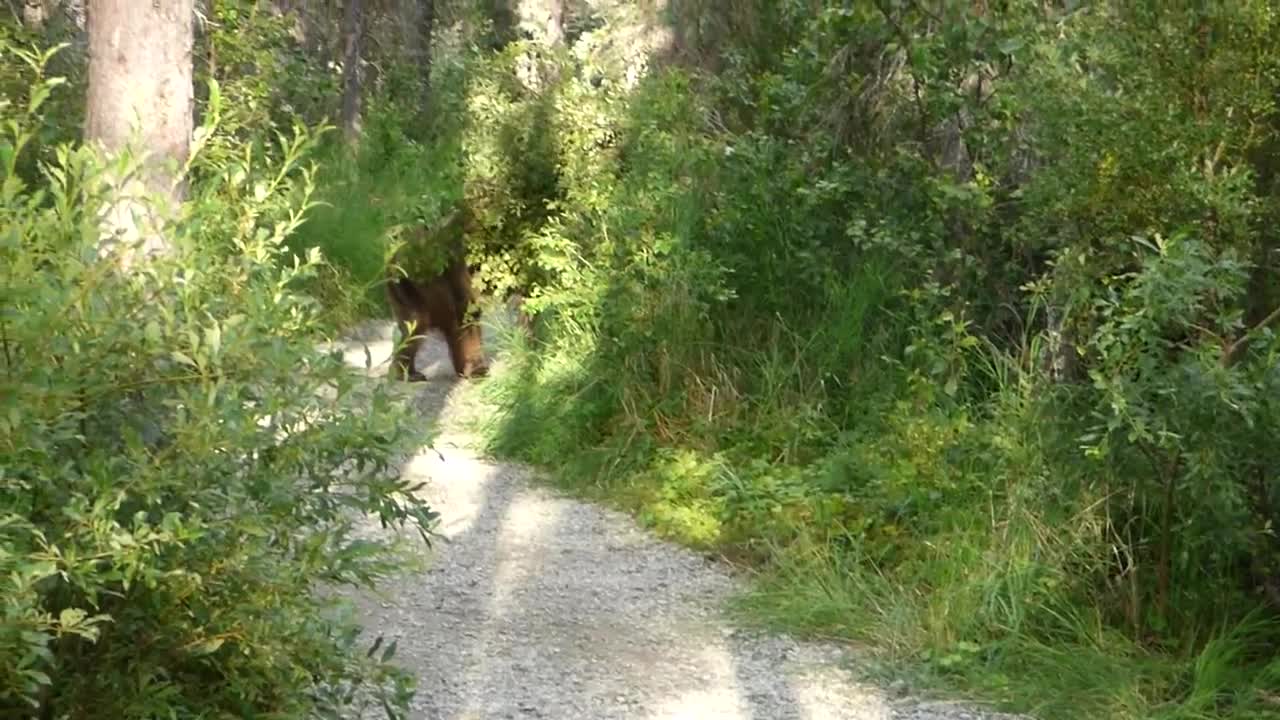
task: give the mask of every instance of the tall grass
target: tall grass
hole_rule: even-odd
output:
[[[740,605],[746,618],[857,643],[922,686],[944,688],[1050,718],[1280,718],[1274,690],[1280,666],[1265,650],[1280,637],[1273,615],[1247,613],[1248,592],[1234,589],[1245,573],[1215,565],[1223,589],[1202,588],[1204,597],[1235,599],[1220,619],[1189,603],[1179,629],[1153,628],[1148,605],[1154,501],[1143,482],[1132,482],[1132,453],[1090,458],[1080,447],[1106,410],[1094,387],[1053,382],[1041,373],[1045,339],[1025,297],[997,310],[1030,269],[1006,267],[1003,235],[975,233],[971,240],[1001,245],[976,265],[950,246],[953,195],[930,199],[916,158],[834,162],[824,169],[785,128],[707,131],[708,119],[719,117],[676,70],[657,74],[626,98],[572,83],[523,96],[495,64],[470,88],[458,83],[447,106],[478,109],[455,129],[467,135],[471,164],[461,174],[488,192],[490,218],[519,249],[520,279],[535,279],[540,328],[535,338],[502,333],[507,362],[481,389],[494,413],[482,423],[492,452],[545,466],[560,486],[629,510],[661,534],[753,567],[760,581]],[[388,222],[461,191],[452,153],[411,150],[394,163],[362,161],[328,187],[335,206],[302,234],[361,279],[377,277],[381,258],[369,251]],[[730,80],[721,89],[758,91],[781,102],[803,87]],[[1117,516],[1127,511],[1133,535],[1121,539]],[[969,279],[992,285],[957,289]],[[599,132],[602,118],[619,136]],[[540,117],[536,132],[520,123]]]
[[[943,691],[1056,720],[1250,718],[1280,718],[1274,690],[1280,665],[1263,647],[1278,636],[1275,621],[1261,614],[1206,630],[1206,643],[1162,650],[1144,647],[1116,627],[1116,609],[1101,606],[1093,589],[1113,567],[1100,513],[1105,501],[1074,446],[1079,428],[1052,414],[1070,399],[1055,397],[1033,378],[1034,341],[1003,355],[990,345],[973,348],[969,362],[990,390],[987,403],[967,409],[901,401],[910,383],[897,363],[878,354],[895,330],[878,331],[893,304],[877,268],[834,291],[806,333],[775,324],[764,343],[719,346],[701,337],[660,337],[654,344],[686,350],[664,362],[681,364],[678,383],[625,362],[608,363],[581,331],[574,343],[516,338],[507,346],[509,364],[484,391],[499,413],[489,424],[492,450],[547,466],[558,485],[629,510],[664,536],[749,563],[758,579],[735,607],[741,619],[821,637],[845,639],[866,649],[869,675],[903,678],[920,691]],[[837,382],[834,367],[849,373]]]

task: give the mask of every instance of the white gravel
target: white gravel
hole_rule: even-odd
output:
[[[721,613],[726,600],[742,586],[727,568],[680,547],[656,539],[623,514],[563,496],[533,483],[530,469],[480,457],[450,424],[463,408],[441,341],[432,339],[422,350],[429,382],[406,386],[427,420],[438,417],[446,434],[406,463],[405,473],[429,482],[424,494],[442,517],[440,539],[425,573],[387,581],[378,596],[358,600],[369,634],[398,640],[398,661],[416,675],[419,687],[410,717],[425,720],[521,719],[754,720],[993,720],[1001,716],[944,704],[930,704],[862,684],[841,666],[852,660],[840,646],[736,629]],[[390,348],[389,324],[366,327],[346,348],[350,363],[363,369],[367,346],[376,366],[370,375],[383,375]]]

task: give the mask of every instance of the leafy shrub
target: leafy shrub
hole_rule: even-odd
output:
[[[671,3],[685,67],[660,67],[631,92],[611,66],[597,84],[569,73],[551,110],[558,146],[554,172],[502,150],[501,122],[484,121],[470,130],[508,177],[557,177],[554,214],[511,229],[532,254],[542,334],[493,390],[507,413],[494,447],[561,468],[567,483],[627,504],[668,534],[759,561],[783,579],[761,609],[801,627],[877,640],[950,680],[961,678],[1054,717],[1271,717],[1275,661],[1257,643],[1274,642],[1280,591],[1274,409],[1277,108],[1275,4],[1261,0],[1204,8],[1152,2],[1071,5],[946,2],[857,5]],[[618,22],[594,43],[618,42],[637,29]],[[1227,682],[1213,670],[1229,657],[1235,672]]]
[[[335,357],[315,349],[323,308],[294,288],[319,267],[316,254],[294,264],[281,262],[285,241],[310,205],[312,170],[301,164],[313,141],[303,132],[281,142],[274,167],[243,152],[239,164],[196,156],[192,196],[182,216],[164,231],[174,244],[173,253],[126,275],[99,254],[98,212],[109,194],[103,177],[131,168],[127,157],[104,164],[87,148],[63,143],[34,183],[15,174],[24,147],[41,120],[39,102],[57,83],[41,78],[37,59],[30,101],[0,101],[0,345],[0,598],[0,713],[8,717],[334,717],[345,704],[379,700],[391,711],[407,702],[409,681],[386,662],[392,652],[369,658],[355,646],[357,629],[327,587],[368,584],[398,566],[389,542],[359,536],[362,515],[375,514],[385,523],[429,530],[434,515],[394,473],[394,460],[407,441],[400,409],[382,389],[364,387]],[[219,105],[215,91],[207,118],[216,121]],[[206,139],[218,131],[206,124],[197,136]]]

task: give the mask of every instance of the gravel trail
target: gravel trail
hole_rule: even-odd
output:
[[[844,650],[838,646],[734,628],[721,614],[725,601],[743,586],[724,566],[650,535],[623,514],[564,496],[533,483],[529,468],[486,460],[449,424],[464,408],[441,341],[433,339],[422,350],[429,382],[406,386],[426,420],[439,419],[445,432],[434,446],[409,459],[404,471],[415,479],[429,481],[423,493],[442,516],[440,538],[425,573],[386,581],[377,596],[357,599],[369,633],[399,640],[398,662],[418,676],[418,692],[411,717],[420,720],[548,719],[553,720],[827,720],[994,720],[1003,716],[947,704],[929,703],[867,686],[842,669]],[[367,347],[375,365],[371,375],[383,376],[390,349],[390,325],[379,323],[344,344],[349,362],[363,369]]]

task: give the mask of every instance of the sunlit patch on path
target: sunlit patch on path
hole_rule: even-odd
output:
[[[462,406],[462,385],[451,374],[442,341],[433,337],[422,350],[430,381],[408,386],[425,421],[444,424],[447,439],[408,458],[402,470],[411,480],[427,482],[423,493],[441,515],[440,537],[426,572],[390,579],[379,594],[359,600],[370,634],[398,640],[398,660],[418,678],[412,717],[422,720],[463,720],[501,718],[688,720],[988,720],[997,716],[948,707],[932,708],[894,697],[860,683],[842,668],[845,656],[841,647],[737,630],[724,619],[720,608],[741,585],[724,567],[688,550],[657,540],[622,514],[562,496],[532,483],[528,468],[493,462],[477,454],[464,437],[447,428]],[[390,327],[371,324],[339,345],[353,369],[382,376],[391,350]]]

